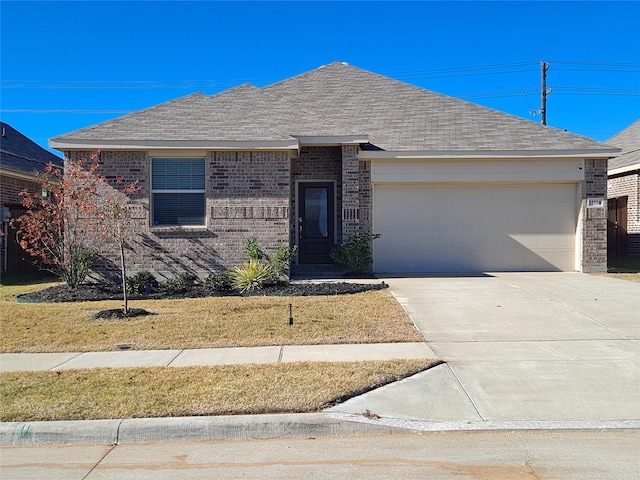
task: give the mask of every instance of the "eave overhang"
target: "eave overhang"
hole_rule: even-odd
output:
[[[37,172],[28,173],[21,171],[11,169],[4,167],[0,167],[0,174],[3,175],[14,178],[34,182],[36,178]]]
[[[167,149],[172,150],[296,150],[300,147],[296,139],[286,140],[242,141],[205,141],[141,140],[87,140],[57,139],[53,138],[49,142],[50,147],[60,151],[75,150],[159,150]]]
[[[520,158],[575,158],[608,159],[617,156],[621,150],[614,148],[609,149],[595,150],[501,150],[490,151],[488,150],[474,151],[366,151],[359,151],[358,156],[362,160],[391,159],[405,160],[418,159],[494,159],[503,158],[507,159]]]
[[[622,174],[636,172],[640,170],[640,163],[630,165],[613,169],[608,171],[607,174],[609,177],[614,176],[619,176]]]

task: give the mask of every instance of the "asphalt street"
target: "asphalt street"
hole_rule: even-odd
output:
[[[443,480],[637,480],[640,476],[640,430],[617,430],[612,431],[493,431],[410,433],[399,435],[377,436],[320,437],[252,440],[226,440],[203,442],[177,442],[142,444],[49,446],[45,447],[5,447],[0,452],[2,479],[92,480],[199,479],[331,479],[367,480],[388,478],[413,480],[421,478]]]

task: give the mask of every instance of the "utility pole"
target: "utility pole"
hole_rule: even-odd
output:
[[[541,116],[543,125],[547,125],[547,101],[548,95],[552,93],[553,89],[551,87],[547,90],[546,81],[547,73],[549,69],[550,63],[542,61],[541,64],[542,79],[541,96]]]

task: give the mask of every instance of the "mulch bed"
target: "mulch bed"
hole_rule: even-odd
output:
[[[201,298],[206,297],[267,295],[266,296],[321,296],[353,294],[373,290],[379,290],[389,287],[383,282],[376,284],[363,284],[342,282],[328,283],[297,283],[269,285],[249,293],[241,294],[233,290],[213,291],[201,285],[194,285],[187,291],[178,293],[165,291],[161,287],[147,294],[129,294],[129,300],[154,299]],[[25,303],[48,303],[79,302],[109,300],[122,300],[122,293],[121,286],[111,283],[95,283],[81,285],[76,289],[72,289],[65,284],[18,296],[18,302]],[[94,315],[94,319],[125,319],[154,314],[143,309],[131,307],[126,315],[122,308],[99,311]]]
[[[121,286],[110,283],[83,284],[76,289],[71,289],[66,284],[50,287],[36,292],[20,295],[17,301],[27,303],[50,303],[96,301],[107,300],[122,300]],[[278,296],[305,296],[354,294],[372,290],[379,290],[389,287],[383,282],[376,284],[365,284],[341,282],[327,283],[298,283],[269,285],[250,293],[242,294],[246,296],[255,295]],[[148,294],[131,294],[128,298],[132,300],[149,299],[163,299],[196,298],[222,296],[241,296],[238,292],[232,290],[226,291],[213,291],[206,288],[202,285],[195,285],[187,291],[179,293],[163,291],[161,287]]]

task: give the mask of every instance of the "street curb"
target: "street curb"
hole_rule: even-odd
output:
[[[561,430],[640,430],[640,420],[582,421],[492,421],[470,422],[435,422],[389,418],[371,419],[361,415],[316,413],[310,414],[243,415],[239,416],[182,417],[34,422],[0,422],[0,446],[34,446],[84,444],[125,444],[198,441],[333,437],[356,435],[396,435],[432,432],[476,431]]]
[[[355,422],[336,418],[332,415],[321,413],[313,414],[288,414],[198,417],[140,418],[129,419],[29,422],[0,422],[0,446],[30,446],[72,444],[125,444],[182,441],[200,441],[244,439],[301,438],[358,435],[390,435],[409,432],[406,428],[369,423]]]

